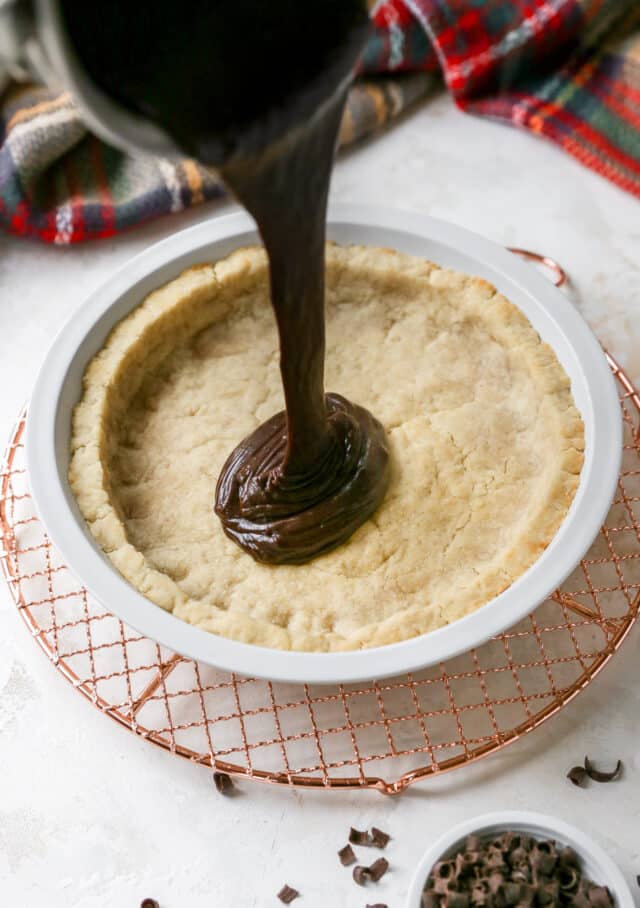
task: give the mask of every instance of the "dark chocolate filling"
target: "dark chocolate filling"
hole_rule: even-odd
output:
[[[228,187],[256,220],[269,258],[271,297],[280,340],[280,361],[286,408],[261,425],[230,454],[217,481],[215,510],[227,535],[259,561],[275,564],[305,562],[343,543],[379,506],[388,485],[388,451],[383,427],[367,410],[324,388],[325,334],[324,298],[326,207],[334,152],[350,77],[369,30],[365,0],[321,0],[300,4],[298,0],[213,2],[194,2],[189,15],[172,3],[156,1],[145,16],[145,3],[126,9],[118,3],[95,6],[75,0],[62,0],[68,26],[76,48],[95,80],[121,103],[159,123],[179,147],[219,169]]]

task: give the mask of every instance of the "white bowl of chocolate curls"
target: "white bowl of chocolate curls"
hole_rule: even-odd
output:
[[[501,908],[505,906],[570,906],[576,908],[634,908],[634,898],[621,872],[609,856],[585,833],[559,819],[527,811],[514,810],[496,812],[467,820],[446,833],[428,849],[417,869],[408,894],[407,908]]]

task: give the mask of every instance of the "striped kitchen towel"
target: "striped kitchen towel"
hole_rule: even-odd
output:
[[[640,0],[378,0],[373,9],[374,31],[361,61],[359,77],[351,91],[341,133],[341,144],[347,145],[381,128],[413,103],[426,96],[442,76],[460,109],[515,125],[553,140],[570,154],[623,189],[640,197]],[[218,197],[224,191],[214,176],[195,162],[128,156],[104,144],[89,133],[68,94],[56,94],[39,85],[11,86],[0,99],[0,224],[12,233],[62,245],[107,236],[146,220]]]

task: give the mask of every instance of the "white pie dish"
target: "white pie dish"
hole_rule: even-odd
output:
[[[465,821],[444,834],[428,849],[419,864],[412,881],[405,908],[422,908],[422,893],[430,871],[438,861],[456,853],[467,837],[472,834],[489,837],[497,836],[507,831],[522,833],[540,839],[552,839],[562,846],[570,846],[579,856],[583,872],[592,882],[608,887],[613,897],[616,908],[634,908],[634,899],[621,871],[604,850],[582,831],[561,820],[533,812],[520,810],[507,810],[488,814]]]
[[[622,425],[615,383],[598,342],[569,301],[538,272],[502,248],[459,227],[415,213],[343,205],[330,210],[328,237],[338,242],[390,247],[487,279],[524,312],[546,342],[552,346],[570,378],[575,401],[585,424],[585,461],[575,499],[562,526],[542,556],[511,587],[471,615],[428,634],[388,646],[343,653],[284,652],[225,639],[189,625],[150,602],[125,581],[97,546],[84,522],[67,481],[71,413],[80,396],[82,375],[88,362],[100,350],[114,325],[155,289],[194,264],[220,259],[235,249],[258,241],[254,223],[243,213],[215,218],[174,235],[135,257],[91,296],[56,337],[38,376],[29,408],[26,449],[31,486],[37,510],[52,540],[75,575],[99,601],[140,632],[182,654],[230,671],[284,681],[318,683],[351,682],[390,676],[442,661],[481,643],[525,617],[563,581],[590,546],[607,513],[616,486],[622,447]]]

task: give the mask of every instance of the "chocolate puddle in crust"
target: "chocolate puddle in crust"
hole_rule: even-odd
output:
[[[345,542],[375,511],[385,495],[389,475],[388,450],[383,426],[365,409],[324,388],[325,336],[324,296],[326,208],[334,152],[351,74],[369,30],[365,0],[329,0],[317,5],[317,21],[297,4],[283,3],[281,20],[259,3],[237,0],[235,4],[201,3],[199,25],[186,33],[184,19],[172,4],[160,3],[144,27],[128,27],[126,44],[116,41],[109,7],[100,11],[100,27],[88,32],[96,12],[78,0],[65,0],[63,8],[78,50],[91,49],[83,61],[99,85],[124,104],[161,124],[182,149],[219,169],[227,185],[256,221],[269,258],[271,298],[280,340],[280,362],[286,409],[260,426],[231,453],[222,470],[216,487],[215,510],[227,535],[258,561],[274,564],[303,563]],[[252,84],[248,73],[237,82],[233,21],[243,22],[254,18],[244,55],[259,72],[263,60],[262,81]],[[150,58],[149,51],[155,44],[172,53],[172,67]],[[293,61],[291,47],[305,46]],[[254,17],[265,17],[262,32]],[[300,28],[309,32],[301,42]]]

